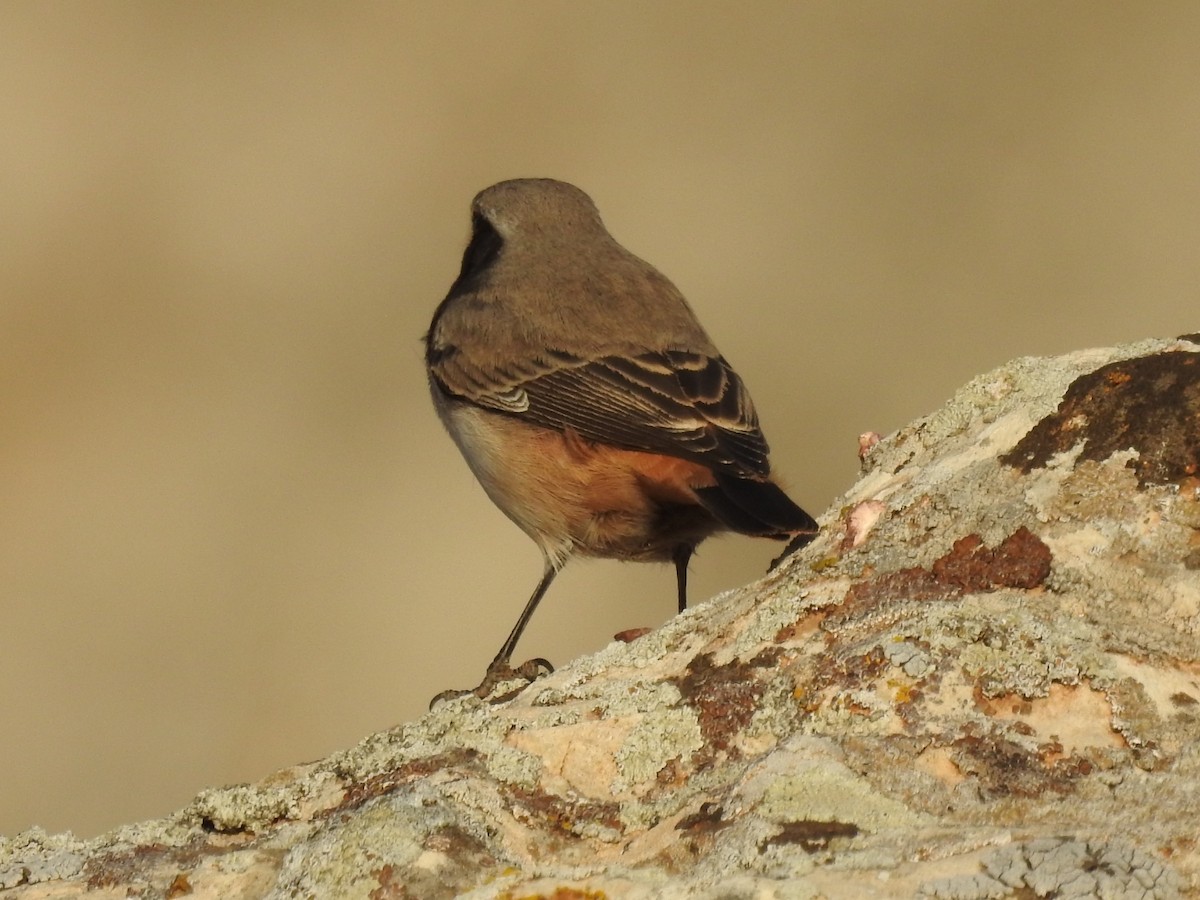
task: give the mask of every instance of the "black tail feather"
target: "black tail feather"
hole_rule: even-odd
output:
[[[800,533],[816,534],[817,524],[811,516],[792,501],[780,487],[772,482],[739,477],[715,472],[716,486],[696,489],[702,505],[715,517],[732,530],[749,535],[772,537],[782,539]]]

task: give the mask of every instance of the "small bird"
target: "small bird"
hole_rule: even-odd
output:
[[[788,553],[809,542],[818,526],[771,478],[767,445],[746,387],[712,342],[675,286],[654,268],[622,247],[607,231],[592,200],[580,188],[552,179],[519,179],[499,183],[480,192],[472,203],[472,233],[456,280],[436,310],[425,338],[426,364],[433,402],[443,423],[491,500],[540,547],[544,560],[543,575],[480,685],[472,691],[448,691],[433,700],[472,692],[483,698],[499,683],[518,676],[531,680],[550,664],[538,658],[513,669],[510,661],[520,636],[556,574],[572,555],[675,563],[679,611],[686,609],[687,564],[698,544],[716,532],[729,531],[790,541]]]

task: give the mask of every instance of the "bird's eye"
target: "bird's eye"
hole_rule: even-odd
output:
[[[475,213],[472,218],[472,237],[464,253],[462,265],[456,286],[481,275],[498,257],[505,242],[492,224],[481,214]]]

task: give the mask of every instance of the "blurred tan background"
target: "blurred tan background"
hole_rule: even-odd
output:
[[[1200,5],[1193,2],[595,3],[523,3],[36,3],[0,5],[0,708],[0,833],[37,825],[87,834],[176,808],[205,786],[255,779],[419,715],[434,692],[475,684],[541,572],[538,551],[485,498],[438,424],[426,395],[419,339],[459,267],[473,193],[502,178],[543,174],[570,180],[592,194],[616,237],[674,279],[753,391],[781,474],[815,515],[855,478],[857,433],[892,430],[935,408],[969,377],[1014,357],[1200,329]],[[603,646],[618,629],[658,625],[674,612],[670,568],[580,561],[556,583],[518,652],[563,661]],[[706,545],[692,565],[695,599],[756,578],[778,547],[729,537]]]

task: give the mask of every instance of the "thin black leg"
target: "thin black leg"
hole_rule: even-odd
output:
[[[441,692],[433,698],[430,704],[431,710],[441,701],[471,694],[487,699],[497,684],[516,678],[522,678],[530,682],[545,672],[552,672],[553,668],[547,660],[538,658],[528,661],[514,669],[510,665],[511,657],[522,634],[539,603],[558,571],[548,561],[542,577],[505,642],[489,667],[482,681],[476,688],[467,690],[449,690]],[[518,692],[511,692],[500,698],[493,698],[491,702],[499,702],[513,696]]]
[[[681,614],[687,607],[687,573],[689,561],[694,551],[694,547],[687,545],[681,545],[674,550],[673,559],[676,568],[678,599],[678,610]]]
[[[521,636],[543,596],[554,579],[559,570],[547,561],[542,577],[528,601],[509,635],[489,668],[492,669],[509,664],[516,646]]]

